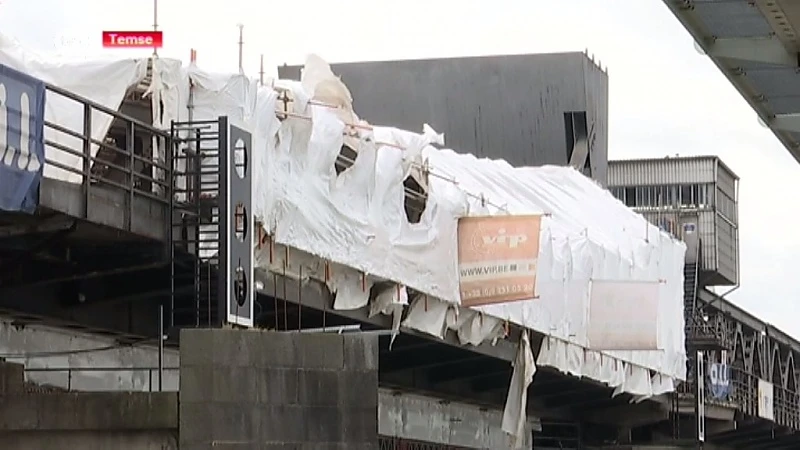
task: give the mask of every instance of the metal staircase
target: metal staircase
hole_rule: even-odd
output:
[[[684,306],[685,328],[685,334],[687,338],[693,337],[698,326],[698,319],[702,320],[702,317],[698,317],[699,309],[697,303],[698,280],[699,272],[699,263],[685,263],[684,268]]]
[[[252,135],[243,129],[229,124],[227,117],[222,116],[215,120],[172,122],[171,137],[177,149],[172,159],[174,178],[174,187],[170,207],[172,217],[169,241],[171,252],[171,299],[168,326],[171,333],[182,327],[216,327],[228,323],[249,327],[254,325],[253,308],[255,295],[252,291],[254,251],[252,193],[253,178],[248,164],[252,141]]]
[[[705,438],[704,421],[696,418],[704,417],[705,399],[705,380],[704,361],[698,361],[706,351],[726,350],[725,342],[717,323],[718,316],[710,317],[706,310],[707,306],[699,300],[698,294],[703,285],[700,279],[702,258],[701,250],[702,246],[698,240],[696,253],[688,258],[684,266],[684,306],[687,365],[687,381],[679,386],[672,398],[671,411],[672,433],[676,443],[686,438],[695,443]],[[687,415],[691,404],[695,409],[689,416],[694,418],[694,422],[682,421],[682,416]],[[687,433],[684,429],[688,427],[693,430]]]
[[[702,286],[700,279],[701,245],[698,243],[694,262],[687,262],[684,266],[684,301],[685,331],[687,350],[687,354],[693,354],[697,351],[722,350],[726,349],[715,321],[707,314],[705,306],[698,299],[698,293]]]
[[[219,213],[220,169],[219,159],[221,145],[220,121],[172,122],[171,135],[178,150],[173,159],[173,173],[181,173],[185,176],[176,177],[174,191],[172,225],[170,236],[172,271],[172,291],[169,328],[199,327],[220,325],[221,321],[218,307],[220,278],[219,271],[220,227]]]

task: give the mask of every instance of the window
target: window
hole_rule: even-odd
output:
[[[586,175],[591,177],[591,158],[588,156],[591,150],[590,145],[586,111],[572,111],[564,113],[565,136],[566,142],[566,163],[571,166],[581,171]],[[578,154],[574,154],[575,150],[582,151]]]
[[[405,194],[404,206],[407,219],[412,224],[420,222],[423,213],[426,207],[427,199],[427,194],[423,188],[412,176],[408,176],[403,183]]]
[[[654,202],[653,206],[660,208],[675,206],[676,201],[675,188],[672,186],[664,185],[654,186]]]
[[[611,193],[628,207],[672,209],[677,208],[706,208],[712,206],[713,198],[708,195],[710,185],[702,184],[685,184],[681,185],[667,185],[620,187],[611,187]],[[725,205],[718,208],[727,217],[732,220],[735,215],[735,204],[727,195],[720,193],[720,197],[726,197],[719,202],[725,202]]]
[[[342,145],[340,152],[335,162],[334,166],[337,176],[349,168],[353,165],[358,154],[354,149],[349,146],[345,144],[346,145]]]
[[[708,195],[708,185],[698,185],[698,194],[697,198],[699,207],[707,207],[711,206],[711,201]]]
[[[625,203],[625,188],[621,187],[611,187],[609,190],[614,197],[624,203]]]
[[[696,200],[696,185],[681,185],[680,188],[680,205],[683,207],[694,207],[697,205]]]
[[[633,207],[637,206],[636,199],[636,190],[633,186],[624,188],[625,205],[629,207]]]

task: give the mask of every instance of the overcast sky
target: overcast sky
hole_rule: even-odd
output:
[[[364,0],[267,2],[252,0],[201,2],[186,0],[161,0],[158,23],[165,34],[164,55],[188,59],[190,47],[198,49],[198,64],[206,69],[232,71],[237,70],[237,22],[245,25],[245,70],[254,76],[258,73],[259,54],[263,53],[271,76],[277,63],[301,63],[307,53],[314,52],[331,61],[339,61],[590,50],[610,72],[610,158],[622,158],[717,154],[741,177],[740,212],[741,288],[728,297],[737,304],[796,337],[800,337],[795,305],[800,297],[795,255],[800,254],[800,235],[794,231],[796,215],[789,208],[796,206],[790,193],[800,185],[800,167],[767,128],[760,126],[756,115],[708,58],[697,54],[691,38],[660,0],[560,0],[556,2],[512,0]],[[149,51],[133,50],[109,52],[101,48],[101,30],[151,29],[153,20],[151,0],[0,0],[0,30],[40,53],[58,52],[71,57],[100,56],[146,56]]]

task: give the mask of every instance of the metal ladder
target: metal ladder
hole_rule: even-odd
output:
[[[172,224],[170,236],[171,260],[171,298],[169,328],[216,326],[221,323],[218,308],[219,288],[218,253],[220,249],[220,232],[218,196],[220,189],[220,119],[207,121],[173,122],[171,126],[171,135],[178,149],[173,159],[174,187],[175,196],[172,201]]]
[[[700,311],[697,303],[699,267],[699,263],[686,263],[684,266],[684,305],[685,327],[686,335],[687,339],[694,336],[699,325],[698,319],[702,320],[702,317],[699,317]]]

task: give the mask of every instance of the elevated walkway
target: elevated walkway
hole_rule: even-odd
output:
[[[39,183],[38,202],[32,216],[43,220],[55,217],[66,217],[80,221],[80,228],[92,233],[94,240],[105,235],[107,239],[139,238],[165,240],[169,230],[167,220],[171,194],[171,173],[168,149],[171,145],[169,133],[158,130],[125,112],[133,112],[138,103],[130,98],[124,102],[121,111],[116,111],[54,86],[44,84],[48,102],[57,103],[61,109],[83,116],[81,127],[69,126],[40,119],[43,134],[44,166]],[[44,229],[31,222],[30,215],[6,211],[0,216],[5,226],[16,224],[28,230]],[[103,140],[96,139],[98,128],[108,130]],[[105,233],[101,231],[103,227],[109,228]]]

